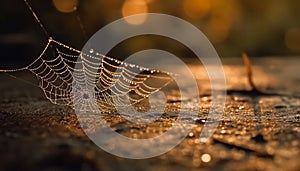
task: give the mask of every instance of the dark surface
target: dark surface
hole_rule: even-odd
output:
[[[198,65],[190,65],[192,71],[199,82],[199,87],[201,94],[201,102],[199,116],[196,120],[196,125],[188,136],[177,146],[166,154],[149,159],[133,160],[116,157],[100,149],[84,134],[73,111],[69,108],[52,104],[46,99],[39,88],[4,74],[0,74],[0,99],[0,170],[92,170],[208,170],[299,170],[300,150],[300,102],[298,86],[300,78],[297,72],[300,62],[298,58],[265,58],[254,61],[254,81],[262,91],[271,94],[263,94],[250,92],[246,81],[244,68],[240,60],[226,60],[224,67],[227,77],[228,91],[227,100],[224,114],[215,133],[207,144],[199,144],[199,137],[210,103],[209,81],[203,72],[204,68]],[[114,124],[113,127],[125,136],[139,138],[153,136],[166,130],[172,122],[172,116],[166,114],[163,119],[152,124],[148,131],[146,127],[134,127],[122,119],[113,114],[109,116]],[[35,85],[38,85],[36,79],[26,72],[13,74],[19,78],[24,79]],[[210,161],[203,160],[203,155],[212,157]],[[176,107],[176,100],[168,104]]]

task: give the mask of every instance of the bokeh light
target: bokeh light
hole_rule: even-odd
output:
[[[124,17],[137,14],[143,13],[147,13],[148,11],[148,1],[146,0],[126,0],[123,5],[122,9],[122,13],[123,17]],[[136,25],[144,23],[147,17],[145,16],[143,17],[141,17],[133,19],[126,19],[126,20],[128,23]]]
[[[78,6],[78,0],[52,0],[53,3],[56,9],[61,12],[68,13],[76,11]]]
[[[289,0],[283,1],[274,1],[270,2],[255,0],[250,1],[228,0],[224,1],[214,0],[116,0],[112,1],[96,0],[83,1],[77,0],[51,0],[46,2],[38,1],[34,1],[37,12],[45,26],[48,27],[49,32],[62,36],[61,39],[73,42],[75,46],[79,47],[87,40],[81,36],[72,36],[77,33],[82,35],[83,25],[87,36],[88,37],[107,24],[123,17],[143,13],[161,13],[175,16],[183,19],[189,22],[201,30],[209,39],[222,57],[231,57],[240,56],[241,52],[246,52],[251,56],[283,56],[300,55],[299,38],[300,21],[298,16],[300,16],[300,1]],[[131,49],[143,49],[142,47],[152,47],[158,45],[168,49],[175,49],[179,56],[191,57],[192,55],[183,48],[175,47],[171,44],[160,41],[153,43],[146,39],[136,41],[132,44],[128,43],[124,51]],[[146,16],[133,20],[127,20],[128,23],[134,25],[143,24],[148,17]],[[19,10],[13,6],[8,6],[2,5],[2,12],[9,14]],[[4,17],[3,26],[7,25],[7,20],[14,20],[14,15]],[[75,13],[70,15],[65,15],[60,13],[71,13]],[[15,25],[8,27],[16,29]],[[19,19],[24,21],[25,16]],[[9,33],[13,29],[7,29]],[[49,5],[55,8],[48,8]]]
[[[184,0],[183,3],[183,7],[185,12],[189,17],[196,18],[201,18],[203,17],[210,11],[211,7],[211,0]]]
[[[212,6],[211,15],[205,27],[205,32],[212,42],[218,43],[222,42],[226,40],[230,34],[232,30],[231,30],[233,25],[236,21],[239,14],[237,4],[236,6],[236,1],[232,0],[227,0],[226,2],[222,1],[221,2],[217,1],[213,1]]]

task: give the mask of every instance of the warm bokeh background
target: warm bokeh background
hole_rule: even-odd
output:
[[[121,17],[137,13],[149,12],[170,14],[189,21],[205,33],[217,50],[220,56],[225,57],[231,57],[240,56],[241,52],[246,52],[251,56],[300,56],[300,1],[294,0],[265,1],[253,0],[228,0],[224,1],[216,0],[110,0],[29,0],[38,15],[50,34],[54,38],[79,49],[83,46],[87,39],[103,26]],[[46,41],[45,37],[22,0],[2,0],[0,6],[0,22],[1,68],[6,63],[10,63],[18,61],[25,61],[24,64],[29,60],[35,58],[43,47]],[[114,49],[111,55],[116,56],[126,56],[139,50],[151,48],[158,48],[170,51],[178,56],[185,57],[192,56],[188,49],[175,41],[157,36],[139,36],[124,42]],[[132,24],[142,24],[143,20],[139,21],[127,21]]]

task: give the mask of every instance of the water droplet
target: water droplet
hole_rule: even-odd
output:
[[[91,53],[94,53],[94,50],[92,49],[91,48],[89,52]]]
[[[206,143],[207,142],[207,138],[202,138],[204,137],[200,138],[200,143]]]
[[[201,156],[201,160],[206,163],[207,163],[211,161],[211,156],[208,154],[204,154]]]
[[[194,135],[191,131],[188,136],[191,137],[195,136]]]

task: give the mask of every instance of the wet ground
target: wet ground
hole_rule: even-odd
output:
[[[200,108],[196,118],[185,118],[195,120],[195,125],[185,139],[178,145],[170,151],[162,155],[148,159],[133,160],[117,157],[102,150],[91,141],[84,133],[73,111],[69,108],[52,104],[45,98],[41,90],[30,84],[38,85],[37,80],[28,73],[24,72],[12,74],[18,78],[26,79],[29,83],[24,82],[5,74],[0,74],[0,98],[0,170],[41,170],[45,171],[56,170],[84,170],[88,171],[101,170],[181,170],[286,170],[295,171],[300,169],[300,92],[298,88],[300,77],[298,73],[300,58],[262,58],[253,60],[254,81],[263,93],[251,92],[245,76],[245,70],[241,59],[229,59],[224,61],[224,69],[226,73],[228,91],[224,113],[215,132],[206,144],[199,144],[199,135],[205,123],[211,100],[208,80],[203,67],[192,63],[190,67],[198,81],[201,98]],[[106,115],[105,118],[110,121],[112,127],[119,133],[128,137],[137,138],[149,138],[160,134],[171,127],[175,117],[169,113],[178,101],[173,100],[169,102],[167,112],[161,118],[148,126],[134,124],[115,114]]]

